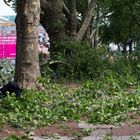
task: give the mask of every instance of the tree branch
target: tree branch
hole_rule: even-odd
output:
[[[89,8],[87,12],[84,20],[78,33],[77,34],[76,40],[78,41],[82,41],[83,38],[87,30],[87,29],[89,26],[92,19],[96,4],[96,0],[92,0],[90,3],[90,4]]]
[[[70,13],[68,8],[64,2],[63,0],[62,0],[64,9],[68,14]]]
[[[3,0],[6,5],[9,6],[11,5],[9,3],[13,0]]]

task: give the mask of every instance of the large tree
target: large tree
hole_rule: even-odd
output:
[[[58,42],[62,42],[65,40],[69,39],[73,41],[82,41],[84,37],[87,32],[88,28],[91,24],[92,19],[94,11],[96,4],[96,0],[77,0],[79,1],[74,0],[70,1],[66,0],[65,1],[61,0],[6,0],[8,1],[6,2],[13,1],[17,2],[16,6],[17,14],[16,22],[17,28],[17,46],[16,67],[15,80],[21,88],[27,87],[32,88],[36,88],[36,80],[39,75],[38,60],[38,51],[37,28],[40,20],[40,21],[48,33],[50,37],[52,53],[55,45],[54,44]],[[41,20],[39,18],[40,1],[41,1]],[[78,6],[81,2],[82,8]],[[79,19],[78,20],[78,15],[81,15]],[[83,4],[86,3],[86,6]]]
[[[17,0],[17,13],[16,20],[17,40],[16,58],[15,77],[15,82],[22,88],[31,88],[35,89],[37,88],[37,84],[36,82],[37,78],[40,74],[39,69],[38,48],[38,29],[40,18],[40,0]]]
[[[95,9],[96,5],[96,0],[70,0],[72,1],[66,0],[40,0],[41,2],[41,23],[48,33],[50,38],[51,47],[50,49],[51,53],[51,57],[53,55],[56,49],[55,48],[55,44],[59,42],[59,43],[65,41],[75,41],[80,42],[84,40],[85,40],[85,35],[88,33],[88,36],[90,36],[90,33],[88,32],[87,32],[90,26],[93,19]],[[78,18],[79,14],[81,16]]]
[[[55,43],[70,39],[72,40],[81,41],[84,39],[85,34],[86,34],[88,29],[91,24],[91,22],[93,19],[95,9],[96,5],[96,0],[40,0],[41,6],[41,19],[40,21],[41,23],[48,33],[50,37],[50,40],[52,44]],[[17,0],[4,0],[8,2],[11,1],[15,2]],[[80,18],[78,18],[78,15],[80,15]]]

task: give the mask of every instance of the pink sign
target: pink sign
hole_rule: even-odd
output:
[[[7,58],[5,59],[11,58],[15,58],[16,56],[16,30],[14,29],[6,29],[8,30],[6,30],[1,31],[0,29],[0,59],[3,58]],[[48,35],[42,27],[40,27],[39,30],[39,39],[38,37],[40,47],[38,48],[41,49],[43,44],[45,47],[46,45],[49,46],[49,39]],[[41,50],[44,54],[44,50],[45,49]]]
[[[16,56],[16,37],[14,36],[8,36],[4,37],[0,36],[0,58],[15,58]]]

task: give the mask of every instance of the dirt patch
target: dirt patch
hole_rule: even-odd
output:
[[[24,132],[20,130],[15,128],[8,125],[4,125],[0,130],[0,139],[13,135],[19,136],[23,136],[25,132]]]
[[[32,135],[37,136],[41,136],[52,137],[57,134],[57,135],[64,136],[75,136],[77,134],[82,133],[81,128],[78,128],[77,123],[73,122],[64,122],[66,123],[62,123],[50,125],[49,126],[36,129],[32,132],[31,133]],[[15,135],[19,137],[26,135],[28,135],[26,134],[31,132],[22,131],[21,129],[19,129],[15,128],[11,126],[5,125],[0,131],[0,139],[13,135]]]
[[[34,134],[38,136],[48,136],[50,137],[56,135],[54,134],[59,134],[61,136],[73,136],[77,133],[80,133],[82,129],[78,128],[78,127],[77,123],[73,122],[66,122],[68,123],[55,124],[45,127],[38,129],[34,131]]]

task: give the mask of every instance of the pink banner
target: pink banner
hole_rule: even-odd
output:
[[[3,37],[0,36],[0,58],[15,58],[16,56],[16,37],[12,36],[14,37],[11,36]]]
[[[0,29],[0,59],[3,58],[15,58],[16,56],[16,34],[15,29],[11,30],[9,30],[3,31],[5,30],[1,31]],[[47,48],[43,48],[42,50],[42,46],[46,47],[46,45],[49,46],[49,39],[48,35],[43,28],[40,27],[38,39],[39,39],[39,45],[40,45],[39,49],[41,49],[41,52],[45,53],[47,52],[48,54],[48,52]]]

